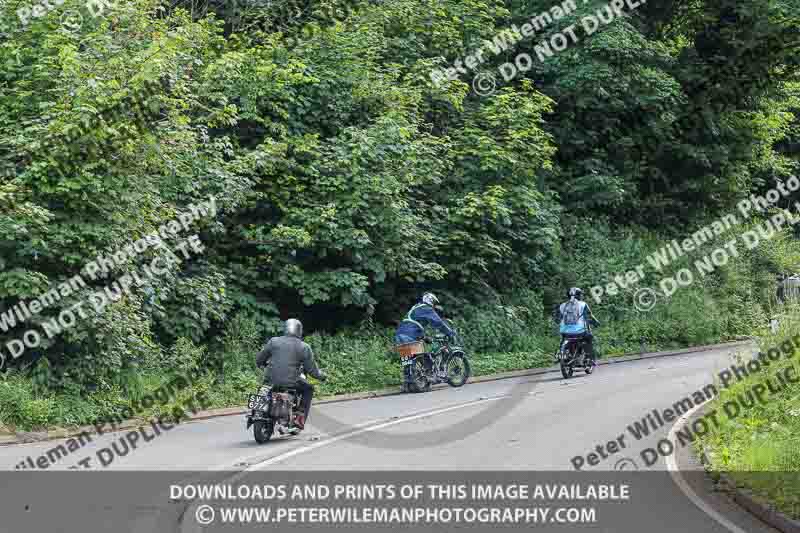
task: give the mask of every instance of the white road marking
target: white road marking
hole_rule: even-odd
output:
[[[675,458],[675,452],[665,457],[666,466],[676,484],[682,491],[697,507],[719,523],[733,533],[748,533],[718,512],[701,499],[685,480],[678,467]],[[679,425],[689,420],[692,415],[701,408],[709,401],[697,405],[686,413],[673,425],[668,434],[667,438],[672,442],[676,442],[676,432]]]
[[[248,468],[247,471],[257,471],[274,464],[289,458],[364,433],[378,430],[395,425],[460,409],[491,401],[507,398],[510,395],[504,395],[477,400],[441,409],[422,413],[388,421],[371,426],[360,428],[324,441],[320,441],[312,445],[295,449]]]
[[[501,400],[511,395],[501,395],[477,400],[449,407],[391,420],[373,425],[362,424],[362,427],[336,437],[292,450],[253,465],[220,483],[234,483],[250,473],[262,470],[266,467],[290,458],[340,441],[364,433],[378,430],[388,427],[468,407],[487,402]],[[195,515],[199,502],[194,502],[184,511],[181,532],[184,533],[200,533],[202,529],[195,519]],[[231,463],[227,463],[217,468],[226,468]],[[241,459],[234,462],[242,462]]]

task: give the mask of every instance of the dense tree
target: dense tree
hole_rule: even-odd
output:
[[[247,0],[171,3],[147,0],[119,3],[74,29],[63,25],[63,11],[81,9],[78,0],[67,0],[62,6],[22,24],[12,5],[3,5],[0,86],[0,314],[76,276],[88,261],[151,233],[187,206],[215,196],[219,213],[195,224],[206,249],[202,255],[172,267],[94,317],[26,352],[23,363],[45,358],[63,382],[106,386],[131,365],[163,364],[179,337],[208,344],[234,312],[254,317],[266,333],[289,314],[302,315],[313,329],[330,329],[371,317],[385,323],[424,287],[461,295],[460,302],[536,290],[564,266],[558,254],[563,225],[598,217],[621,226],[637,224],[666,233],[728,209],[739,199],[793,172],[797,157],[799,14],[795,3],[768,0],[648,3],[618,16],[588,36],[580,21],[604,7],[603,1],[587,2],[479,66],[467,76],[437,86],[430,74],[494,40],[500,31],[554,7],[546,0],[291,0],[278,9]],[[521,52],[537,58],[537,45],[574,23],[577,41],[484,97],[472,92],[474,73],[492,72]],[[0,332],[0,346],[48,320],[152,258],[152,250],[127,261],[22,325]]]

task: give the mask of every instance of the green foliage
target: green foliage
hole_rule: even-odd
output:
[[[254,355],[265,345],[265,336],[259,329],[257,320],[241,312],[228,322],[222,337],[220,349],[224,356],[224,375],[228,375],[233,371],[253,371],[255,362]]]
[[[42,412],[41,407],[49,402],[41,399],[35,399],[32,384],[19,376],[11,375],[0,381],[0,418],[4,424],[14,426],[23,424],[40,425],[47,422],[47,412]]]
[[[744,407],[738,402],[739,414],[734,418],[722,416],[711,432],[698,441],[697,446],[707,450],[713,471],[730,472],[736,482],[772,502],[782,511],[797,518],[800,514],[796,504],[800,495],[800,487],[797,474],[800,470],[800,461],[797,454],[798,438],[800,434],[800,385],[789,383],[785,387],[779,386],[777,394],[770,390],[764,402],[755,401],[752,406]],[[774,375],[793,367],[793,375],[797,375],[800,370],[799,350],[760,372],[734,383],[731,387],[724,389],[715,401],[718,406],[744,398],[754,386],[769,379],[774,383],[779,383]],[[782,313],[780,328],[776,333],[765,333],[760,340],[760,349],[764,352],[795,338],[800,330],[800,314],[795,306],[791,306]]]
[[[160,367],[170,368],[179,373],[185,375],[189,372],[198,368],[204,356],[205,348],[196,346],[188,338],[180,337],[165,356],[161,362]]]
[[[223,274],[216,272],[208,275],[188,277],[178,280],[166,302],[158,306],[154,316],[158,325],[164,332],[164,336],[176,338],[184,337],[200,343],[207,335],[211,326],[215,323],[219,324],[223,322],[232,306],[231,302],[226,296],[226,282]]]

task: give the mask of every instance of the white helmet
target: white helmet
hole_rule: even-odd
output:
[[[432,306],[439,305],[439,301],[437,297],[432,293],[425,293],[422,297],[422,302],[425,304]]]

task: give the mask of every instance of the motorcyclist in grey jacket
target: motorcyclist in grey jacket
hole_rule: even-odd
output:
[[[302,430],[308,418],[314,391],[314,387],[299,376],[303,371],[321,381],[325,381],[327,377],[316,365],[312,350],[308,344],[302,341],[302,323],[295,319],[290,319],[286,321],[284,336],[271,338],[260,352],[256,355],[256,364],[258,368],[266,368],[271,361],[271,372],[265,372],[264,381],[277,388],[294,388],[302,397],[303,414],[298,416],[296,423]]]

